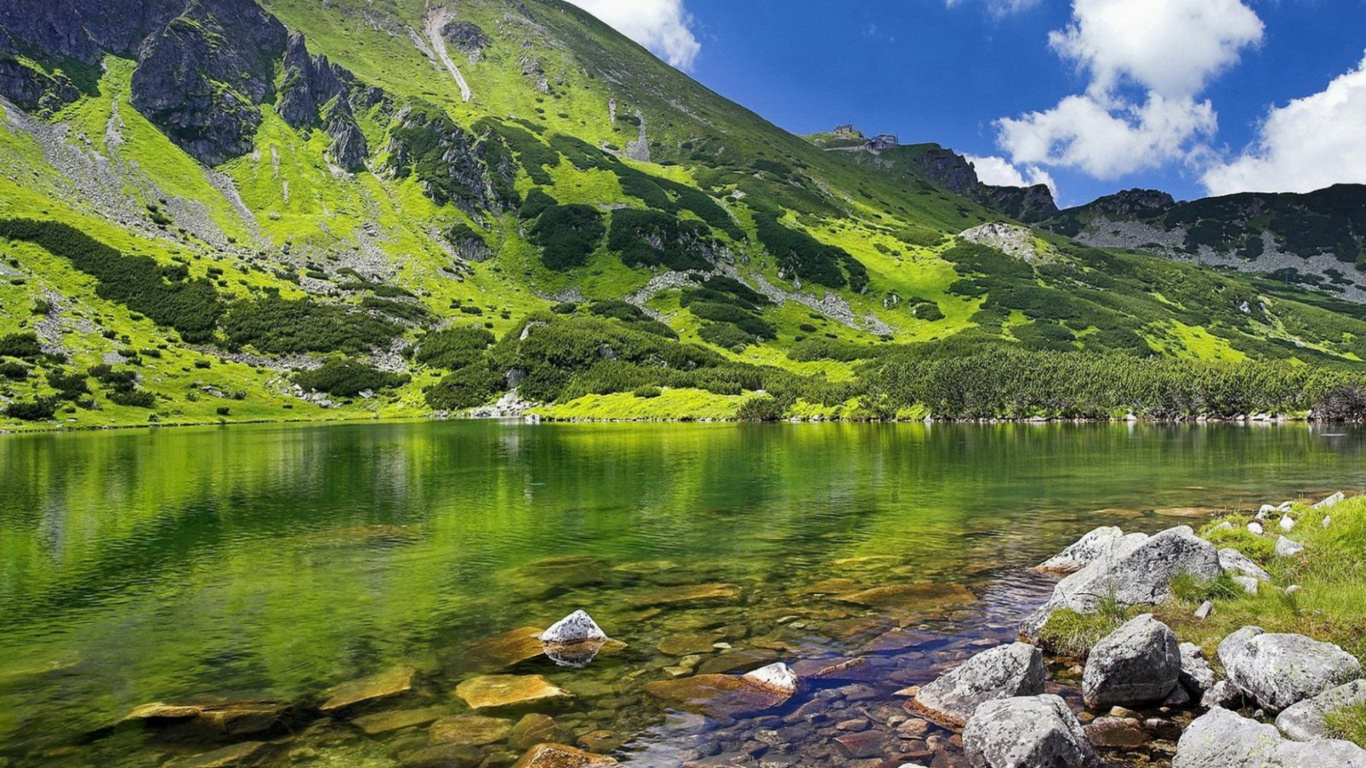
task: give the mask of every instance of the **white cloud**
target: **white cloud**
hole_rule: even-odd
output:
[[[1107,180],[1176,161],[1191,161],[1208,153],[1204,142],[1217,131],[1217,115],[1211,103],[1197,98],[1212,79],[1238,61],[1241,51],[1262,41],[1264,23],[1240,0],[1074,0],[1072,24],[1049,35],[1052,48],[1089,77],[1086,93],[1065,97],[1055,108],[997,121],[998,142],[1016,165],[1048,165],[1078,169],[1094,177]]]
[[[1049,165],[1079,169],[1095,178],[1109,180],[1185,158],[1193,151],[1192,145],[1196,140],[1213,134],[1217,127],[1217,118],[1209,101],[1197,102],[1190,98],[1168,99],[1154,93],[1140,106],[1121,100],[1101,101],[1089,95],[1069,96],[1049,111],[1029,113],[1017,119],[1003,119],[997,122],[999,144],[1010,152],[1012,161],[1018,164]]]
[[[1333,80],[1324,91],[1271,110],[1260,129],[1257,143],[1231,162],[1213,165],[1202,177],[1209,194],[1218,195],[1247,191],[1282,192],[1308,192],[1338,183],[1366,183],[1366,101],[1366,61],[1365,57],[1359,67]]]
[[[1022,169],[1017,167],[1004,158],[993,156],[982,157],[969,155],[966,159],[974,166],[979,180],[986,185],[1008,187],[1030,187],[1041,184],[1046,185],[1056,198],[1057,190],[1055,182],[1051,175],[1037,166],[1028,166]]]
[[[686,70],[691,69],[702,47],[691,30],[693,18],[686,10],[682,0],[568,0],[658,55],[671,65]]]
[[[1074,0],[1073,21],[1066,29],[1050,33],[1050,44],[1057,52],[1091,74],[1091,94],[1108,94],[1127,81],[1169,98],[1193,96],[1203,90],[1208,80],[1236,62],[1242,49],[1261,42],[1265,28],[1256,14],[1239,0]]]

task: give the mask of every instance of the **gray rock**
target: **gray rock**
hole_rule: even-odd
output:
[[[1222,708],[1215,708],[1192,723],[1181,737],[1173,763],[1173,768],[1366,768],[1366,751],[1349,742],[1327,740],[1306,743],[1284,740],[1273,726],[1262,724]]]
[[[1254,595],[1258,593],[1260,583],[1256,578],[1249,576],[1233,576],[1232,581],[1239,586],[1246,592]]]
[[[607,635],[587,613],[581,610],[577,610],[554,624],[540,635],[540,639],[543,643],[554,644],[571,644],[608,639]]]
[[[1251,577],[1261,581],[1270,581],[1270,575],[1253,561],[1234,548],[1226,548],[1218,551],[1220,565],[1223,570],[1230,575]]]
[[[1055,556],[1036,566],[1035,570],[1054,573],[1069,574],[1080,570],[1094,561],[1111,553],[1115,547],[1125,538],[1121,529],[1111,526],[1098,528],[1090,532]]]
[[[1179,683],[1197,697],[1202,697],[1215,686],[1215,675],[1211,667],[1203,657],[1203,652],[1200,647],[1192,643],[1183,643],[1179,645],[1180,663]]]
[[[1092,649],[1085,666],[1082,687],[1084,700],[1088,708],[1096,709],[1118,705],[1124,706],[1163,701],[1177,686],[1182,666],[1180,650],[1174,633],[1150,614],[1145,614],[1131,620],[1102,640]]]
[[[1203,620],[1209,617],[1213,612],[1214,606],[1213,602],[1208,600],[1200,605],[1194,613],[1195,618]]]
[[[1213,580],[1223,573],[1216,548],[1208,542],[1196,536],[1189,526],[1180,526],[1146,538],[1126,537],[1113,551],[1059,582],[1050,600],[1022,624],[1020,633],[1033,639],[1054,611],[1066,608],[1081,614],[1095,614],[1104,600],[1112,599],[1124,607],[1161,604],[1171,596],[1170,583],[1179,575],[1187,573],[1206,581]]]
[[[1226,638],[1218,646],[1218,656],[1231,682],[1244,694],[1269,711],[1279,712],[1299,702],[1361,677],[1361,666],[1358,660],[1335,645],[1292,634],[1269,634],[1257,627],[1244,627]]]
[[[1233,684],[1226,680],[1222,680],[1215,683],[1213,687],[1204,695],[1201,701],[1201,706],[1207,709],[1219,707],[1231,709],[1237,708],[1242,699],[1242,694]]]
[[[980,653],[922,688],[913,699],[914,705],[930,719],[950,727],[960,727],[968,721],[980,705],[987,701],[1012,697],[1033,696],[1043,693],[1046,669],[1039,649],[1025,643],[1013,643]]]
[[[1275,725],[1287,738],[1298,741],[1311,741],[1329,738],[1326,720],[1328,715],[1350,706],[1366,704],[1366,680],[1357,680],[1342,686],[1331,689],[1313,698],[1302,701],[1286,709],[1276,718]]]
[[[1279,522],[1279,526],[1283,531],[1288,532],[1292,531],[1296,524],[1295,519],[1289,515],[1284,515]]]
[[[964,728],[963,736],[964,750],[973,768],[1090,768],[1098,764],[1098,759],[1080,724],[1061,698],[1053,694],[1034,697],[1020,697],[989,701],[980,706]]]
[[[1342,492],[1338,492],[1312,505],[1313,509],[1328,509],[1345,500],[1345,494]]]
[[[1279,557],[1293,557],[1298,555],[1304,551],[1304,545],[1287,538],[1284,536],[1280,536],[1275,547],[1275,554]]]
[[[1247,524],[1247,530],[1255,535],[1259,536],[1263,535],[1265,531],[1263,526],[1258,521],[1254,521]]]

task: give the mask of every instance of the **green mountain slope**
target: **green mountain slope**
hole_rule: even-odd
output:
[[[927,402],[887,402],[875,375],[889,359],[999,348],[1213,361],[1286,360],[1351,370],[1366,351],[1366,315],[1356,305],[1132,253],[1092,249],[1012,224],[999,210],[1033,221],[1037,200],[949,182],[934,170],[938,147],[906,147],[876,154],[827,152],[707,90],[576,8],[554,1],[475,0],[434,6],[415,0],[155,0],[21,0],[0,11],[0,149],[7,161],[0,182],[0,427],[422,416],[487,405],[514,392],[558,416],[730,417],[748,403],[750,416],[922,414]]]

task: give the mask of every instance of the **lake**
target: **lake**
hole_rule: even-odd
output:
[[[530,711],[554,716],[553,736],[644,766],[705,759],[743,764],[846,765],[941,747],[948,734],[898,732],[899,688],[924,682],[971,651],[1013,639],[1013,625],[1046,597],[1053,582],[1026,569],[1100,524],[1146,531],[1202,522],[1211,512],[1366,485],[1366,430],[1304,426],[703,424],[531,425],[491,422],[289,425],[0,436],[0,766],[294,765],[496,766],[511,763],[523,751],[500,723],[484,723],[496,738],[457,735],[454,747],[427,727],[433,720],[470,711],[455,688],[483,673],[538,675],[567,694],[545,704],[494,711],[512,725]],[[647,684],[705,673],[740,673],[774,661],[805,665],[807,689],[784,707],[754,715],[700,717],[644,691]],[[519,628],[542,628],[580,608],[626,647],[610,648],[581,670],[505,651]],[[323,715],[317,708],[350,681],[397,671],[411,690]],[[191,707],[173,716],[119,723],[134,708],[156,702]],[[198,711],[245,703],[260,717],[212,721]],[[262,745],[236,753],[196,755],[245,742]]]

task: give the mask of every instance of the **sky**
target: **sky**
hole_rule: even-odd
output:
[[[985,182],[1006,185],[1048,183],[1063,206],[1080,205],[1100,196],[1135,187],[1162,189],[1183,200],[1247,191],[1309,191],[1338,183],[1366,183],[1366,0],[888,0],[853,4],[845,0],[571,0],[712,89],[794,133],[808,134],[851,122],[868,134],[893,133],[904,143],[937,142],[970,157]]]

